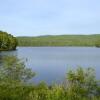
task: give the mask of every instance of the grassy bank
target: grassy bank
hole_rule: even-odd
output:
[[[94,46],[99,47],[100,45],[100,35],[98,34],[96,35],[65,35],[51,36],[46,36],[32,37],[17,37],[18,42],[18,46]]]
[[[8,51],[8,49],[0,49],[0,51]]]
[[[17,49],[12,50],[6,49],[0,49],[0,51],[13,51]]]

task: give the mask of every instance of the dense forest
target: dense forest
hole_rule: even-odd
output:
[[[65,35],[51,36],[53,35],[49,36],[45,36],[31,37],[17,37],[19,47],[20,46],[93,46],[100,47],[100,35],[98,34],[96,35]]]
[[[17,45],[17,41],[15,37],[10,34],[9,34],[6,32],[0,31],[0,51],[5,50],[15,50]]]

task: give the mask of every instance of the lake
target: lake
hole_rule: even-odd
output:
[[[18,47],[16,51],[4,51],[0,52],[0,56],[9,55],[15,55],[24,60],[27,67],[32,68],[33,71],[36,72],[37,75],[31,80],[35,82],[33,83],[39,83],[40,81],[44,81],[48,83],[49,84],[56,82],[59,83],[63,81],[65,79],[67,71],[70,69],[76,69],[78,65],[79,66],[82,66],[83,68],[92,67],[96,70],[96,75],[97,79],[100,79],[100,48],[90,47]]]

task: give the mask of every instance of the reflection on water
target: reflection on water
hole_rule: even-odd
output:
[[[71,68],[76,68],[78,65],[84,67],[94,67],[96,71],[97,78],[99,78],[100,79],[100,48],[90,47],[18,47],[16,51],[8,51],[0,52],[0,57],[7,55],[15,55],[19,57],[19,58],[23,58],[25,62],[26,66],[30,67],[34,71],[38,74],[37,75],[33,80],[34,81],[37,83],[42,80],[46,81],[49,84],[54,81],[61,82],[65,77],[67,70]]]

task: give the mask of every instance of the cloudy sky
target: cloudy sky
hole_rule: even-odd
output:
[[[46,35],[50,35],[69,34],[99,34],[100,32],[100,0],[0,0],[0,30],[6,31],[16,36],[31,36]]]

